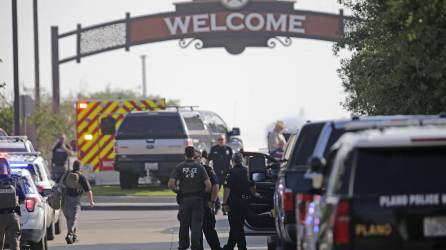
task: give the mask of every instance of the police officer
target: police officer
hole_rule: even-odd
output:
[[[221,250],[219,238],[217,233],[215,229],[216,221],[215,216],[213,210],[215,207],[219,190],[219,184],[215,173],[212,167],[208,166],[208,155],[206,151],[200,152],[196,150],[196,158],[197,162],[200,162],[205,169],[209,177],[211,184],[211,193],[204,193],[204,209],[203,228],[203,232],[209,245],[211,248],[211,250]],[[203,250],[203,239],[201,236],[201,250]]]
[[[59,182],[63,174],[69,169],[67,165],[67,162],[68,158],[72,153],[71,147],[67,144],[66,143],[66,138],[65,134],[61,134],[57,142],[53,145],[52,150],[52,178],[57,182]]]
[[[224,188],[223,209],[228,213],[228,217],[230,228],[229,237],[227,243],[224,247],[225,250],[233,250],[236,244],[237,244],[239,250],[246,250],[246,241],[243,226],[248,213],[249,204],[251,199],[254,187],[249,180],[247,168],[243,167],[243,155],[240,153],[235,153],[232,160],[234,165],[232,169],[229,170],[225,181]]]
[[[9,248],[12,250],[20,250],[20,238],[21,234],[20,223],[20,209],[19,204],[26,199],[20,184],[17,180],[11,177],[11,171],[8,163],[4,158],[0,158],[0,250],[4,249],[5,236],[7,237],[9,244]]]
[[[168,183],[168,187],[175,192],[178,192],[181,197],[179,200],[180,205],[179,218],[180,222],[179,237],[179,250],[183,250],[188,249],[191,243],[191,250],[200,250],[200,240],[202,232],[203,215],[204,215],[203,206],[203,192],[210,192],[211,188],[211,184],[205,169],[200,164],[195,161],[195,149],[189,146],[185,148],[185,161],[176,166],[172,172]],[[189,239],[189,227],[191,230],[191,241]]]
[[[225,179],[226,173],[230,168],[231,166],[231,160],[233,153],[232,149],[228,146],[226,144],[226,138],[223,134],[218,137],[218,144],[212,147],[209,156],[209,160],[212,161],[214,170],[219,180],[220,188],[223,184]]]
[[[75,243],[78,239],[76,232],[77,223],[81,209],[81,197],[84,192],[86,193],[90,204],[90,208],[94,206],[93,193],[90,185],[87,179],[80,172],[80,163],[77,159],[73,164],[73,170],[66,172],[62,177],[63,189],[64,197],[63,195],[62,209],[66,219],[67,225],[67,234],[65,239],[67,244],[71,244]]]

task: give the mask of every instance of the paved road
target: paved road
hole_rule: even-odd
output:
[[[66,245],[64,238],[66,231],[63,227],[63,233],[57,237],[54,241],[49,241],[50,250],[106,250],[162,250],[177,249],[178,236],[178,223],[176,220],[176,211],[83,211],[80,223],[78,227],[80,242],[74,245]],[[219,215],[217,218],[217,229],[221,238],[222,244],[226,242],[229,229],[226,217]],[[253,250],[266,250],[266,237],[248,237],[248,249]]]

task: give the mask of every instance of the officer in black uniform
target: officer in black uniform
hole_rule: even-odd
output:
[[[246,240],[243,225],[248,213],[249,205],[252,195],[255,192],[254,187],[249,180],[247,168],[243,167],[243,155],[240,153],[235,153],[232,160],[234,165],[233,168],[229,170],[225,181],[224,188],[223,209],[228,213],[228,217],[230,228],[229,237],[227,243],[224,247],[225,250],[233,250],[236,244],[237,244],[239,250],[246,250]]]
[[[26,198],[22,188],[17,179],[11,177],[11,173],[8,162],[4,158],[0,158],[0,231],[0,250],[4,250],[5,235],[8,239],[9,245],[9,249],[14,250],[20,250],[20,238],[21,234],[20,223],[20,210],[19,203],[22,203]]]
[[[232,149],[228,146],[226,144],[226,139],[225,135],[220,135],[218,138],[218,144],[212,147],[209,156],[209,160],[212,161],[214,170],[219,180],[220,189],[223,184],[225,179],[226,173],[230,168],[231,166],[231,160],[233,153]]]
[[[52,179],[58,183],[65,172],[66,171],[70,169],[67,165],[67,161],[69,157],[72,153],[71,147],[67,144],[66,143],[66,138],[65,134],[61,134],[57,142],[53,145],[52,150]]]
[[[206,151],[200,152],[196,150],[196,160],[202,164],[206,171],[209,177],[211,184],[211,193],[204,193],[204,209],[203,228],[203,232],[209,245],[211,248],[211,250],[221,250],[219,238],[217,233],[215,229],[216,221],[215,216],[213,210],[215,208],[215,204],[217,200],[219,189],[219,184],[215,173],[213,168],[208,165],[208,155]],[[201,238],[201,250],[203,250],[203,238]]]
[[[178,192],[181,198],[179,201],[180,205],[179,218],[180,222],[179,237],[179,250],[184,250],[189,248],[191,242],[191,250],[200,250],[200,240],[202,233],[202,227],[204,211],[203,198],[204,192],[210,192],[211,188],[211,184],[208,176],[203,166],[195,161],[195,148],[188,146],[185,150],[185,158],[187,159],[175,167],[171,174],[168,184],[169,188],[175,192]],[[191,241],[189,239],[189,227],[191,230]],[[177,181],[179,182],[177,186]]]

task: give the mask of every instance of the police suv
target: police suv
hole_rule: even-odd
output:
[[[446,249],[446,187],[444,179],[446,172],[446,127],[428,126],[422,127],[392,128],[368,131],[355,134],[351,133],[346,134],[336,143],[328,160],[329,169],[331,169],[325,191],[321,189],[321,180],[316,174],[311,177],[311,191],[324,194],[315,199],[308,208],[305,223],[307,228],[304,249],[378,249],[382,250],[415,249]]]
[[[126,115],[116,134],[115,151],[115,160],[114,169],[120,173],[120,184],[122,188],[135,188],[138,184],[139,177],[145,177],[149,172],[151,176],[156,178],[162,183],[167,183],[170,173],[177,164],[184,160],[184,150],[185,146],[193,146],[197,149],[210,151],[211,146],[215,144],[219,135],[226,135],[230,146],[234,148],[238,151],[242,146],[242,141],[235,136],[240,135],[240,131],[237,127],[229,130],[226,124],[220,116],[212,112],[195,110],[191,107],[187,109],[181,108],[177,108],[173,110],[155,111],[145,111],[133,112]]]

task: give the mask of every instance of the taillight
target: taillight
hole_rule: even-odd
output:
[[[344,245],[349,243],[350,241],[350,234],[349,229],[350,219],[349,215],[350,209],[350,205],[348,201],[340,201],[337,205],[335,213],[334,222],[334,230],[333,234],[334,238],[334,244],[339,245]]]
[[[306,215],[306,206],[309,202],[313,201],[313,196],[309,194],[298,194],[297,197],[297,203],[296,203],[298,206],[298,215],[299,223],[304,224],[305,219]]]
[[[28,212],[33,212],[35,208],[35,206],[37,202],[37,198],[26,198],[25,201],[25,206]]]
[[[291,213],[294,211],[294,207],[293,194],[292,190],[287,188],[287,189],[284,190],[282,197],[282,201],[283,207],[285,212]]]
[[[192,146],[193,146],[193,140],[190,138],[186,139],[185,140],[185,147]]]

